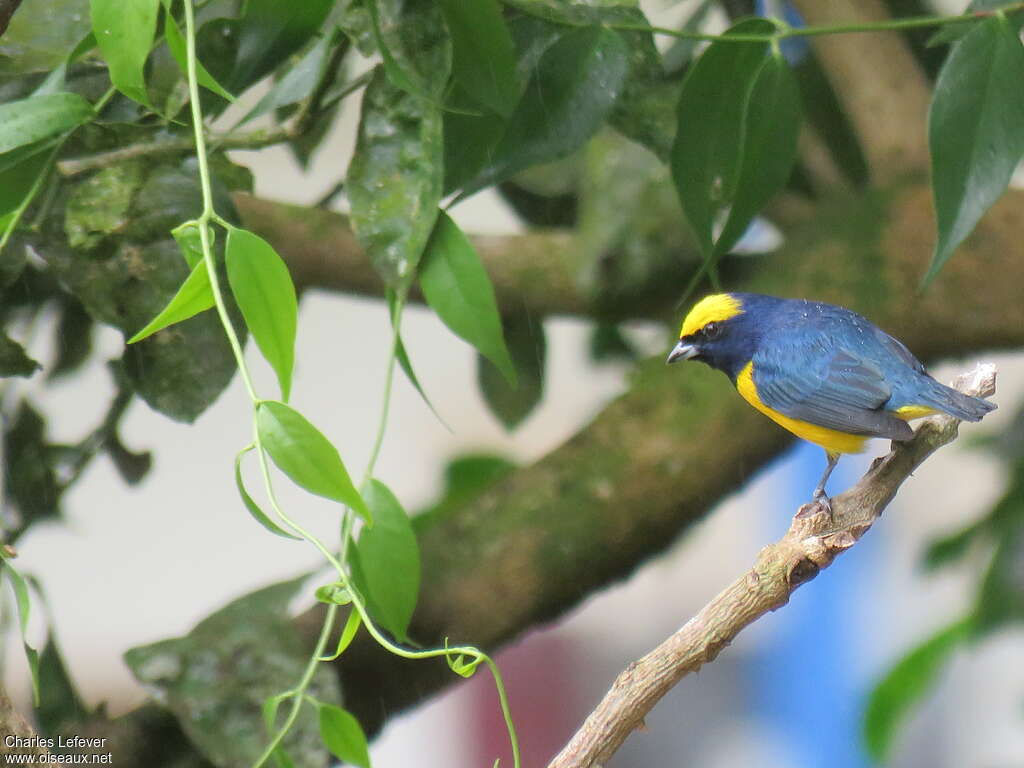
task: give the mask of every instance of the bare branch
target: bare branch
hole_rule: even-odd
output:
[[[900,485],[932,452],[956,438],[959,421],[944,414],[925,419],[910,442],[894,443],[889,455],[876,461],[856,486],[832,500],[833,514],[817,502],[800,507],[783,539],[762,549],[753,568],[727,587],[673,635],[640,660],[629,665],[562,752],[549,764],[548,768],[590,768],[605,764],[633,731],[641,727],[652,707],[683,677],[711,661],[747,626],[759,617],[786,604],[794,590],[830,565],[834,558],[854,545],[869,529],[895,495]],[[995,393],[995,366],[979,365],[974,371],[960,376],[952,385],[961,391],[979,397]]]

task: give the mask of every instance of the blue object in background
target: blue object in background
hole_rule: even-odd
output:
[[[767,725],[791,757],[793,765],[802,768],[866,768],[871,765],[862,748],[861,721],[865,694],[872,684],[865,661],[871,623],[862,621],[868,597],[876,592],[869,587],[880,552],[880,538],[870,533],[849,553],[842,556],[809,583],[797,589],[786,608],[776,613],[767,636],[749,663],[755,716]],[[794,511],[809,499],[826,463],[821,448],[801,441],[777,470],[785,474],[784,492],[771,502],[777,514],[768,517],[765,527],[768,540],[775,540],[787,529]],[[854,483],[866,467],[867,458],[845,456],[827,484],[830,495],[837,495]]]
[[[783,0],[756,0],[755,5],[755,15],[771,18],[780,18],[793,28],[801,28],[807,25],[799,13],[790,3]],[[801,62],[808,54],[810,50],[808,42],[804,38],[792,37],[780,41],[780,49],[787,62],[791,65],[795,65]]]

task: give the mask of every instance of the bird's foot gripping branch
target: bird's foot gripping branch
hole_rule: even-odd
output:
[[[632,732],[642,727],[647,713],[679,680],[711,661],[747,626],[759,617],[786,604],[797,587],[813,578],[840,554],[853,546],[875,522],[903,483],[934,451],[956,439],[960,421],[944,413],[923,419],[909,442],[893,442],[890,453],[874,461],[868,471],[854,487],[831,499],[831,512],[817,501],[799,507],[784,537],[762,549],[753,567],[725,588],[685,625],[644,657],[628,666],[568,744],[551,762],[547,768],[589,768],[605,764]],[[963,394],[987,398],[995,393],[996,370],[993,364],[983,364],[959,376],[951,385]]]

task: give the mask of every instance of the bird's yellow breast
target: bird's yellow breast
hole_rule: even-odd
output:
[[[789,417],[775,410],[763,403],[758,395],[753,378],[753,362],[751,361],[742,370],[736,380],[736,386],[739,393],[747,402],[783,427],[799,437],[822,447],[830,453],[858,453],[864,450],[867,437],[845,433]]]

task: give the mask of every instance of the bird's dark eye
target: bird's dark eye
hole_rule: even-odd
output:
[[[715,339],[720,335],[721,329],[718,323],[714,322],[709,322],[704,326],[703,331],[704,336],[708,339]]]

